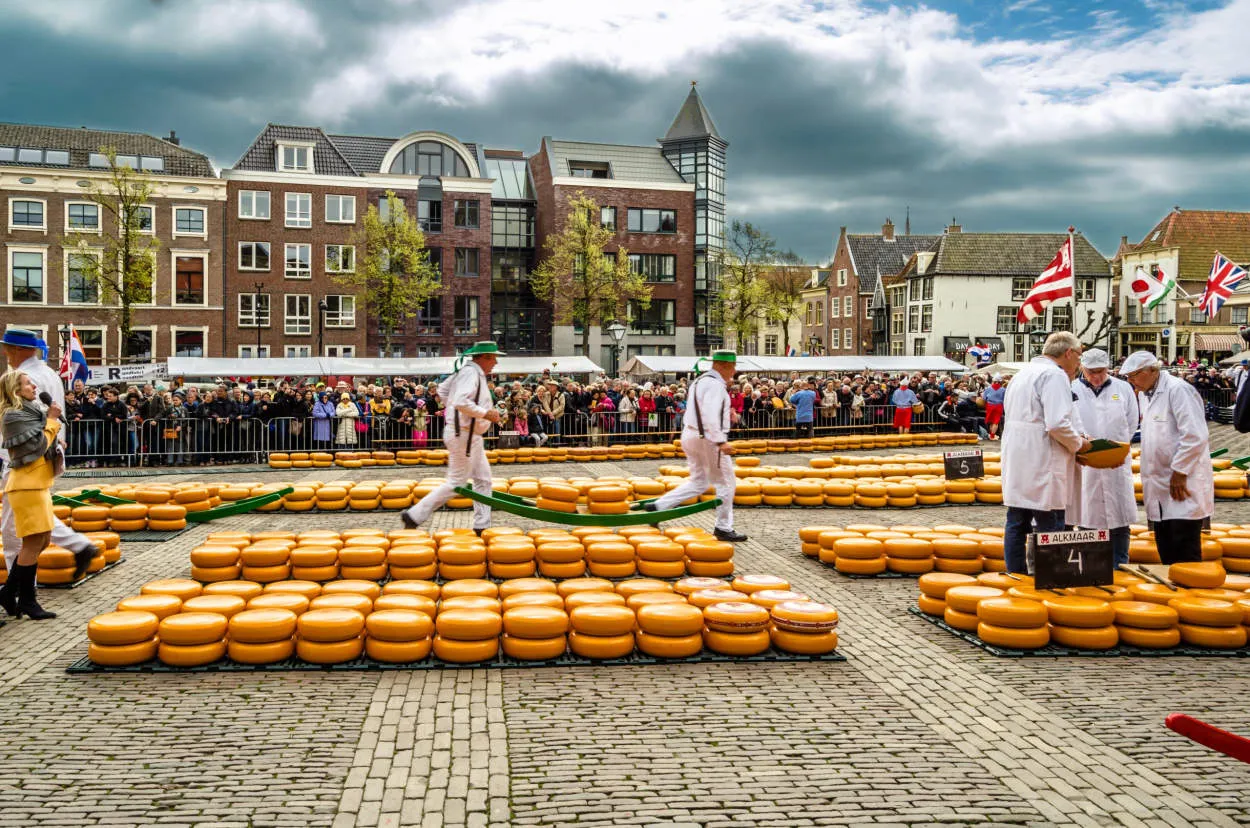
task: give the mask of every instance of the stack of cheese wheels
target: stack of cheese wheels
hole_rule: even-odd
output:
[[[381,501],[381,495],[380,486],[361,482],[357,482],[349,489],[349,508],[354,511],[372,511],[380,507]]]
[[[555,659],[565,653],[568,645],[569,617],[564,607],[557,605],[561,600],[554,583],[537,579],[523,579],[504,583],[499,591],[505,600],[519,596],[542,596],[538,599],[516,600],[502,614],[502,646],[505,654],[518,660],[534,661]]]
[[[686,657],[702,650],[705,625],[704,613],[698,608],[686,603],[684,597],[677,593],[659,590],[652,592],[636,592],[627,599],[635,604],[634,610],[637,621],[637,648],[650,655],[665,657]],[[636,589],[648,589],[647,585],[639,584]]]
[[[282,508],[287,511],[298,512],[312,511],[316,505],[316,487],[305,485],[293,486],[291,492],[282,497]]]
[[[615,534],[607,530],[596,533],[583,535],[582,539],[590,575],[601,578],[627,578],[636,574],[637,570],[635,547],[629,542],[627,537]]]
[[[977,636],[987,643],[1001,647],[1016,649],[1036,649],[1046,646],[1050,639],[1048,624],[1049,615],[1045,606],[1040,601],[1015,597],[1007,594],[984,598],[976,603],[976,615],[979,620],[976,628]],[[947,602],[951,593],[948,589]]]
[[[433,619],[423,604],[431,599],[422,596],[393,593],[389,597],[384,594],[375,600],[375,609],[366,618],[367,637],[365,643],[366,654],[374,660],[389,663],[409,663],[425,659],[431,652],[434,626]]]
[[[821,549],[820,540],[820,533],[827,531],[838,531],[840,527],[828,525],[817,525],[800,528],[799,533],[802,553],[809,558],[818,558]]]
[[[257,607],[247,609],[230,616],[228,628],[228,656],[232,661],[248,664],[268,664],[291,658],[295,651],[295,634],[297,626],[297,613],[291,609],[274,607]]]
[[[160,619],[179,612],[183,602],[178,596],[170,594],[142,594],[121,599],[115,609],[120,612],[138,611],[151,613]]]
[[[929,615],[944,618],[947,605],[945,599],[946,592],[951,588],[956,586],[977,584],[977,579],[971,576],[952,573],[933,572],[920,576],[918,583],[920,593],[918,601],[918,606],[921,611]]]
[[[345,579],[379,581],[384,579],[388,576],[387,554],[391,541],[380,534],[361,534],[344,538],[343,547],[338,550],[338,556],[340,577]]]
[[[298,616],[296,651],[300,659],[311,663],[324,664],[342,663],[360,657],[364,646],[365,613],[359,609],[345,606],[331,606],[323,604],[312,608]],[[324,594],[313,600],[318,601],[331,596]]]
[[[1167,606],[1176,611],[1179,620],[1178,628],[1182,642],[1189,645],[1217,649],[1234,649],[1246,646],[1248,629],[1243,625],[1244,617],[1243,607],[1233,602],[1205,596],[1215,590],[1194,590],[1189,594],[1169,599]],[[1181,565],[1173,564],[1172,569]]]
[[[600,485],[589,488],[587,492],[588,511],[592,514],[626,514],[629,510],[629,504],[628,500],[631,492],[627,485]]]
[[[896,532],[901,537],[890,537],[883,540],[888,571],[904,574],[922,574],[932,571],[935,565],[932,546],[929,540]]]
[[[240,546],[221,542],[208,542],[191,550],[190,557],[192,578],[203,583],[230,581],[238,578],[241,573],[240,556]]]
[[[630,537],[636,551],[636,568],[639,573],[650,578],[668,579],[681,577],[688,571],[687,562],[694,559],[690,558],[692,544],[696,546],[694,558],[709,557],[710,553],[706,541],[691,539],[685,544],[662,535],[641,533]],[[732,564],[730,560],[727,572],[717,572],[708,574],[732,574]],[[730,556],[732,556],[732,544],[727,544],[730,548]],[[706,561],[698,560],[697,567]]]
[[[266,537],[262,538],[256,535],[252,543],[240,550],[241,573],[242,579],[263,583],[285,580],[291,576],[290,551],[298,544],[294,539],[279,537]]]
[[[147,529],[148,505],[144,503],[124,503],[109,506],[109,525],[111,530],[116,532],[135,531]]]
[[[442,604],[435,619],[436,633],[433,642],[433,649],[436,656],[445,661],[459,663],[479,662],[494,658],[498,653],[502,622],[498,598],[494,599],[494,608],[474,605],[456,607],[454,601],[455,595],[448,596],[448,588],[454,584],[446,584],[443,591]],[[495,590],[495,585],[487,581],[459,582],[485,584]],[[461,593],[468,597],[473,593]],[[484,594],[476,597],[489,597]]]
[[[470,530],[440,530],[435,533],[435,538],[438,544],[437,550],[439,575],[445,580],[472,579],[481,579],[487,575],[486,551],[486,543]]]
[[[161,662],[171,666],[186,667],[199,666],[212,663],[225,656],[227,648],[225,638],[228,627],[228,619],[226,615],[216,612],[202,611],[188,611],[186,605],[192,598],[188,598],[180,612],[161,619],[158,630],[159,644],[157,654]],[[226,598],[236,596],[216,596]]]
[[[104,531],[109,529],[109,508],[101,506],[75,506],[71,512],[71,522],[75,531],[86,532]]]
[[[75,558],[74,553],[56,546],[49,546],[38,554],[36,574],[37,582],[44,585],[62,585],[72,583],[75,570]],[[99,568],[103,568],[102,562]]]
[[[155,613],[141,610],[120,610],[97,615],[89,621],[87,630],[89,640],[88,657],[93,663],[106,666],[127,666],[147,662],[156,656],[159,642],[157,633],[161,619]]]
[[[1145,601],[1118,600],[1112,602],[1119,643],[1129,646],[1146,649],[1166,649],[1178,646],[1181,642],[1181,634],[1178,628],[1179,614],[1174,608],[1163,604]]]
[[[759,654],[767,650],[771,642],[769,630],[771,617],[769,609],[752,602],[733,601],[710,604],[703,609],[705,627],[702,642],[712,651],[728,655],[747,656]],[[640,632],[639,649],[654,655],[665,655],[664,652],[651,652],[644,643]]]
[[[685,553],[684,562],[685,572],[696,577],[730,577],[734,574],[733,544],[717,540],[712,536],[680,536],[677,541],[684,542]],[[649,571],[640,564],[640,569],[645,574],[660,577],[680,577],[682,573],[674,567],[670,575],[667,570],[664,575],[657,571]],[[644,557],[640,546],[640,558]]]
[[[536,541],[518,530],[488,529],[483,531],[483,537],[487,542],[487,554],[488,574],[493,578],[507,579],[526,578],[533,576],[536,571]]]
[[[577,655],[592,659],[616,659],[626,657],[635,650],[636,611],[627,606],[625,597],[616,592],[610,582],[594,578],[578,578],[557,583],[557,589],[564,602],[570,620],[569,647]]]
[[[579,538],[569,533],[560,531],[553,531],[535,536],[537,566],[539,574],[545,577],[563,579],[578,578],[584,575],[586,571],[585,550]]]
[[[298,616],[310,609],[311,600],[320,595],[322,586],[316,582],[296,580],[277,582],[265,585],[263,594],[248,599],[247,609],[278,608],[290,610]]]
[[[380,488],[380,505],[382,509],[391,510],[400,510],[409,508],[414,503],[410,483],[395,480],[384,483]],[[393,465],[395,461],[391,461]]]
[[[1003,529],[981,529],[976,533],[979,544],[981,555],[981,562],[984,572],[1006,572],[1005,556],[1003,544]],[[965,538],[971,539],[973,535],[964,535]]]
[[[575,486],[557,482],[544,482],[540,484],[536,502],[538,508],[567,513],[576,513],[580,494],[579,489]]]
[[[960,532],[969,533],[976,531],[971,527],[950,526],[946,527],[934,527],[934,532],[956,537],[937,537],[931,539],[934,556],[935,569],[940,572],[975,575],[983,571],[980,544],[978,540],[957,537]]]
[[[182,503],[168,503],[151,505],[147,507],[147,529],[154,531],[177,531],[187,527],[187,514],[191,507],[201,505],[197,502],[192,504]]]
[[[217,491],[217,486],[201,486],[194,484],[190,484],[174,492],[173,499],[174,503],[183,506],[187,512],[206,511],[213,507],[212,499]]]
[[[788,600],[772,605],[770,612],[771,623],[770,636],[772,645],[781,651],[799,654],[814,655],[829,653],[836,649],[838,642],[836,628],[839,619],[836,609],[826,604],[808,600]]]
[[[1242,534],[1230,535],[1219,539],[1222,557],[1221,562],[1227,572],[1245,574],[1250,573],[1250,530],[1240,529],[1228,530]]]
[[[110,531],[96,532],[88,534],[89,539],[99,548],[103,549],[103,556],[106,565],[117,562],[121,558],[122,550],[120,544],[120,537],[117,533]]]
[[[437,575],[436,543],[433,539],[420,530],[402,530],[402,534],[396,533],[392,538],[387,554],[388,569],[393,580],[431,580]]]
[[[1110,649],[1117,645],[1119,638],[1115,624],[1116,614],[1111,602],[1097,598],[1078,595],[1048,595],[1043,600],[1050,621],[1050,641],[1056,645],[1081,649]]]
[[[944,484],[946,503],[961,504],[971,504],[976,502],[976,491],[975,482],[971,480],[960,480],[946,480]]]
[[[339,551],[343,544],[336,534],[332,536],[307,536],[301,534],[296,546],[290,550],[291,577],[297,580],[316,582],[325,582],[338,578],[340,573],[338,558]]]
[[[348,507],[348,489],[340,485],[323,485],[315,491],[316,508],[320,511],[339,511]]]
[[[834,565],[838,572],[850,575],[877,575],[887,570],[887,562],[884,543],[880,540],[866,537],[843,537],[835,540],[833,546],[836,557]]]
[[[944,621],[953,628],[969,632],[977,632],[979,621],[977,610],[978,601],[1004,595],[1004,590],[975,583],[950,586],[945,592],[943,599],[946,605],[943,615]]]

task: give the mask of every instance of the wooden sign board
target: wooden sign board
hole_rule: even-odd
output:
[[[1035,590],[1073,587],[1111,585],[1114,581],[1114,564],[1109,529],[1033,533],[1029,537],[1029,551],[1031,555]]]
[[[984,478],[984,460],[982,451],[979,449],[969,450],[945,452],[943,456],[944,464],[944,472],[946,479]]]

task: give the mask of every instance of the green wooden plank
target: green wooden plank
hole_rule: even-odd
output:
[[[503,511],[540,521],[580,526],[600,526],[609,527],[656,524],[663,521],[673,520],[715,508],[721,504],[718,498],[664,511],[648,512],[634,512],[616,515],[605,515],[557,512],[538,508],[529,504],[522,498],[504,493],[494,492],[490,495],[482,495],[468,487],[458,487],[453,490],[460,495]],[[508,496],[499,497],[500,493]]]
[[[1230,450],[1226,447],[1211,452],[1210,455],[1211,458],[1217,458],[1225,454]]]
[[[267,505],[279,500],[284,496],[293,492],[293,487],[288,486],[277,491],[232,502],[212,509],[187,513],[187,521],[197,523],[210,521],[218,518],[232,516],[249,512],[261,506]]]

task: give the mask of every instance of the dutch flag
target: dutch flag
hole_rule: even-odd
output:
[[[63,354],[59,373],[67,385],[71,385],[74,381],[80,379],[85,382],[91,374],[84,351],[77,333],[71,324],[69,328],[68,344]]]

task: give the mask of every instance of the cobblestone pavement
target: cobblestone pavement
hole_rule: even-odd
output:
[[[498,670],[69,676],[63,669],[86,652],[85,622],[152,578],[188,574],[187,553],[211,528],[203,525],[168,543],[123,542],[126,563],[74,590],[40,593],[58,620],[11,622],[0,630],[0,688],[8,705],[0,724],[0,826],[163,825],[299,826],[578,825],[691,825],[964,824],[1190,826],[1250,824],[1250,769],[1179,738],[1162,726],[1167,712],[1185,711],[1237,732],[1250,733],[1250,659],[996,659],[910,615],[914,580],[849,580],[799,554],[796,533],[805,524],[864,522],[1001,524],[1000,506],[905,510],[742,509],[737,522],[752,538],[738,547],[739,570],[783,574],[803,591],[839,607],[842,663],[709,664]],[[267,514],[230,519],[231,529],[398,526],[395,514]],[[438,468],[262,473],[222,469],[219,476],[265,480],[438,475]],[[653,473],[659,462],[498,467],[501,474]],[[1217,520],[1250,523],[1250,504],[1218,504]],[[1213,444],[1250,454],[1250,439],[1213,429]],[[468,512],[442,512],[433,526],[468,526]],[[803,464],[807,455],[765,459],[766,463]],[[527,521],[499,515],[498,524],[532,525]],[[690,521],[711,528],[709,514]]]

